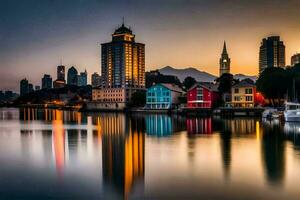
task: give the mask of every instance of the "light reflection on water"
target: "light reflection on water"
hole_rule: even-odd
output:
[[[154,114],[148,115],[136,114],[131,116],[120,113],[83,113],[72,111],[28,109],[0,109],[0,199],[51,199],[55,198],[70,199],[169,199],[298,199],[300,192],[298,188],[300,181],[300,124],[263,121],[259,119],[240,118],[236,119],[204,118],[197,117],[191,118]]]

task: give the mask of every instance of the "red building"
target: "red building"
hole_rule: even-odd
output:
[[[217,85],[213,83],[197,83],[187,91],[187,108],[208,108],[208,109],[212,108],[215,103],[215,102],[219,100],[220,96],[218,92],[218,85]]]

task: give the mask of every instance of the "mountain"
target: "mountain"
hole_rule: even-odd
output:
[[[257,76],[250,76],[242,74],[237,74],[233,76],[235,77],[233,78],[240,80],[242,80],[248,78],[254,81],[255,83],[258,78]]]
[[[186,77],[190,76],[194,78],[198,81],[205,82],[213,82],[217,77],[213,75],[206,72],[200,71],[194,68],[189,67],[189,68],[180,69],[176,69],[172,67],[168,66],[167,66],[160,69],[159,70],[160,73],[166,75],[171,75],[176,76],[180,79],[181,83]]]
[[[190,67],[182,69],[176,69],[170,66],[167,66],[160,69],[159,70],[160,73],[166,75],[171,75],[176,76],[180,79],[181,83],[186,77],[190,76],[194,78],[198,81],[201,82],[212,82],[218,77],[216,76],[211,74],[203,71],[198,70],[194,68]],[[237,74],[233,76],[235,77],[233,78],[241,80],[248,78],[252,79],[254,81],[258,80],[256,76],[250,76],[242,74]]]

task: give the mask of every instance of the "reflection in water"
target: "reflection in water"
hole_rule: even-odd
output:
[[[240,189],[248,193],[256,191],[268,200],[275,196],[270,194],[283,191],[290,194],[299,194],[296,183],[300,180],[300,173],[294,170],[300,165],[300,138],[298,132],[300,125],[286,122],[283,127],[280,122],[263,122],[259,119],[239,118],[230,119],[212,118],[188,118],[177,116],[155,114],[141,115],[125,115],[121,113],[82,113],[70,111],[25,108],[18,111],[1,110],[0,127],[0,160],[3,164],[8,163],[12,166],[24,166],[33,171],[28,174],[38,177],[43,176],[39,179],[32,179],[32,183],[27,185],[25,180],[20,174],[19,168],[12,168],[9,174],[0,165],[0,199],[2,194],[8,195],[12,194],[3,190],[7,188],[14,190],[22,185],[21,195],[31,193],[32,187],[38,185],[38,191],[42,185],[47,188],[43,194],[50,197],[59,197],[64,198],[63,194],[68,194],[65,199],[128,199],[132,197],[153,199],[151,194],[164,194],[167,198],[169,194],[159,191],[165,185],[170,186],[174,195],[190,191],[190,195],[199,194],[209,188],[224,199],[245,199],[242,193],[235,193]],[[14,181],[8,186],[6,181],[7,177]],[[274,185],[281,190],[276,190],[268,185]],[[200,137],[189,137],[198,133]],[[210,134],[203,137],[199,134]],[[222,184],[222,180],[226,180],[226,184]],[[279,200],[286,197],[278,196]],[[175,161],[177,166],[171,166]],[[146,138],[145,133],[151,136]],[[294,155],[290,156],[291,151]]]
[[[299,151],[300,149],[300,123],[294,122],[287,122],[284,124],[284,128],[285,138],[286,138],[292,142],[294,146],[293,146],[296,151]],[[299,153],[298,156],[300,156]]]
[[[186,121],[186,125],[188,134],[192,135],[197,134],[212,134],[212,119],[211,117],[209,118],[188,118]]]
[[[65,142],[64,137],[65,137],[63,125],[63,112],[59,110],[55,110],[55,121],[54,119],[52,123],[53,127],[53,140],[55,157],[56,167],[57,171],[59,176],[62,176],[65,160]]]
[[[224,175],[226,181],[230,176],[231,157],[232,152],[231,151],[231,145],[232,147],[231,140],[231,131],[224,129],[225,130],[220,132],[220,136],[221,140],[220,139],[221,147],[221,151],[223,167]]]
[[[273,185],[278,185],[282,184],[284,178],[285,170],[285,141],[284,143],[281,127],[277,124],[272,126],[268,126],[268,124],[264,123],[263,125],[264,127],[263,131],[264,130],[262,138],[262,154],[263,162],[265,166],[266,173],[268,182]]]
[[[160,137],[170,136],[174,133],[184,130],[185,130],[185,124],[184,120],[185,119],[180,116],[172,116],[164,114],[149,114],[145,116],[145,117],[146,123],[146,133],[149,135]],[[144,116],[140,116],[140,117],[144,117]]]
[[[105,182],[115,186],[121,196],[127,199],[129,193],[134,183],[138,179],[144,179],[144,149],[145,141],[144,134],[141,130],[137,128],[139,123],[141,123],[141,120],[130,119],[126,119],[124,115],[116,115],[118,114],[107,117],[103,122],[102,146],[103,177]],[[107,195],[114,194],[111,193]]]
[[[19,117],[19,119],[24,121],[39,120],[50,121],[57,120],[57,116],[65,125],[66,123],[71,124],[87,124],[87,116],[82,114],[81,112],[73,111],[66,111],[50,109],[44,109],[24,108],[20,108]],[[57,110],[58,111],[60,112],[58,114]]]
[[[256,119],[242,118],[238,118],[233,120],[231,119],[224,119],[222,120],[224,125],[223,130],[225,131],[229,131],[234,135],[241,136],[252,135],[256,133]]]

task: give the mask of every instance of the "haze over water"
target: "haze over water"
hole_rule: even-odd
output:
[[[83,113],[72,111],[27,109],[10,109],[2,108],[0,114],[0,199],[51,199],[55,198],[68,199],[164,199],[169,198],[188,199],[297,199],[300,195],[299,187],[300,179],[300,124],[283,124],[277,121],[264,122],[260,119],[238,118],[231,119],[211,118],[188,118],[179,116],[157,115],[127,115],[120,113]]]

